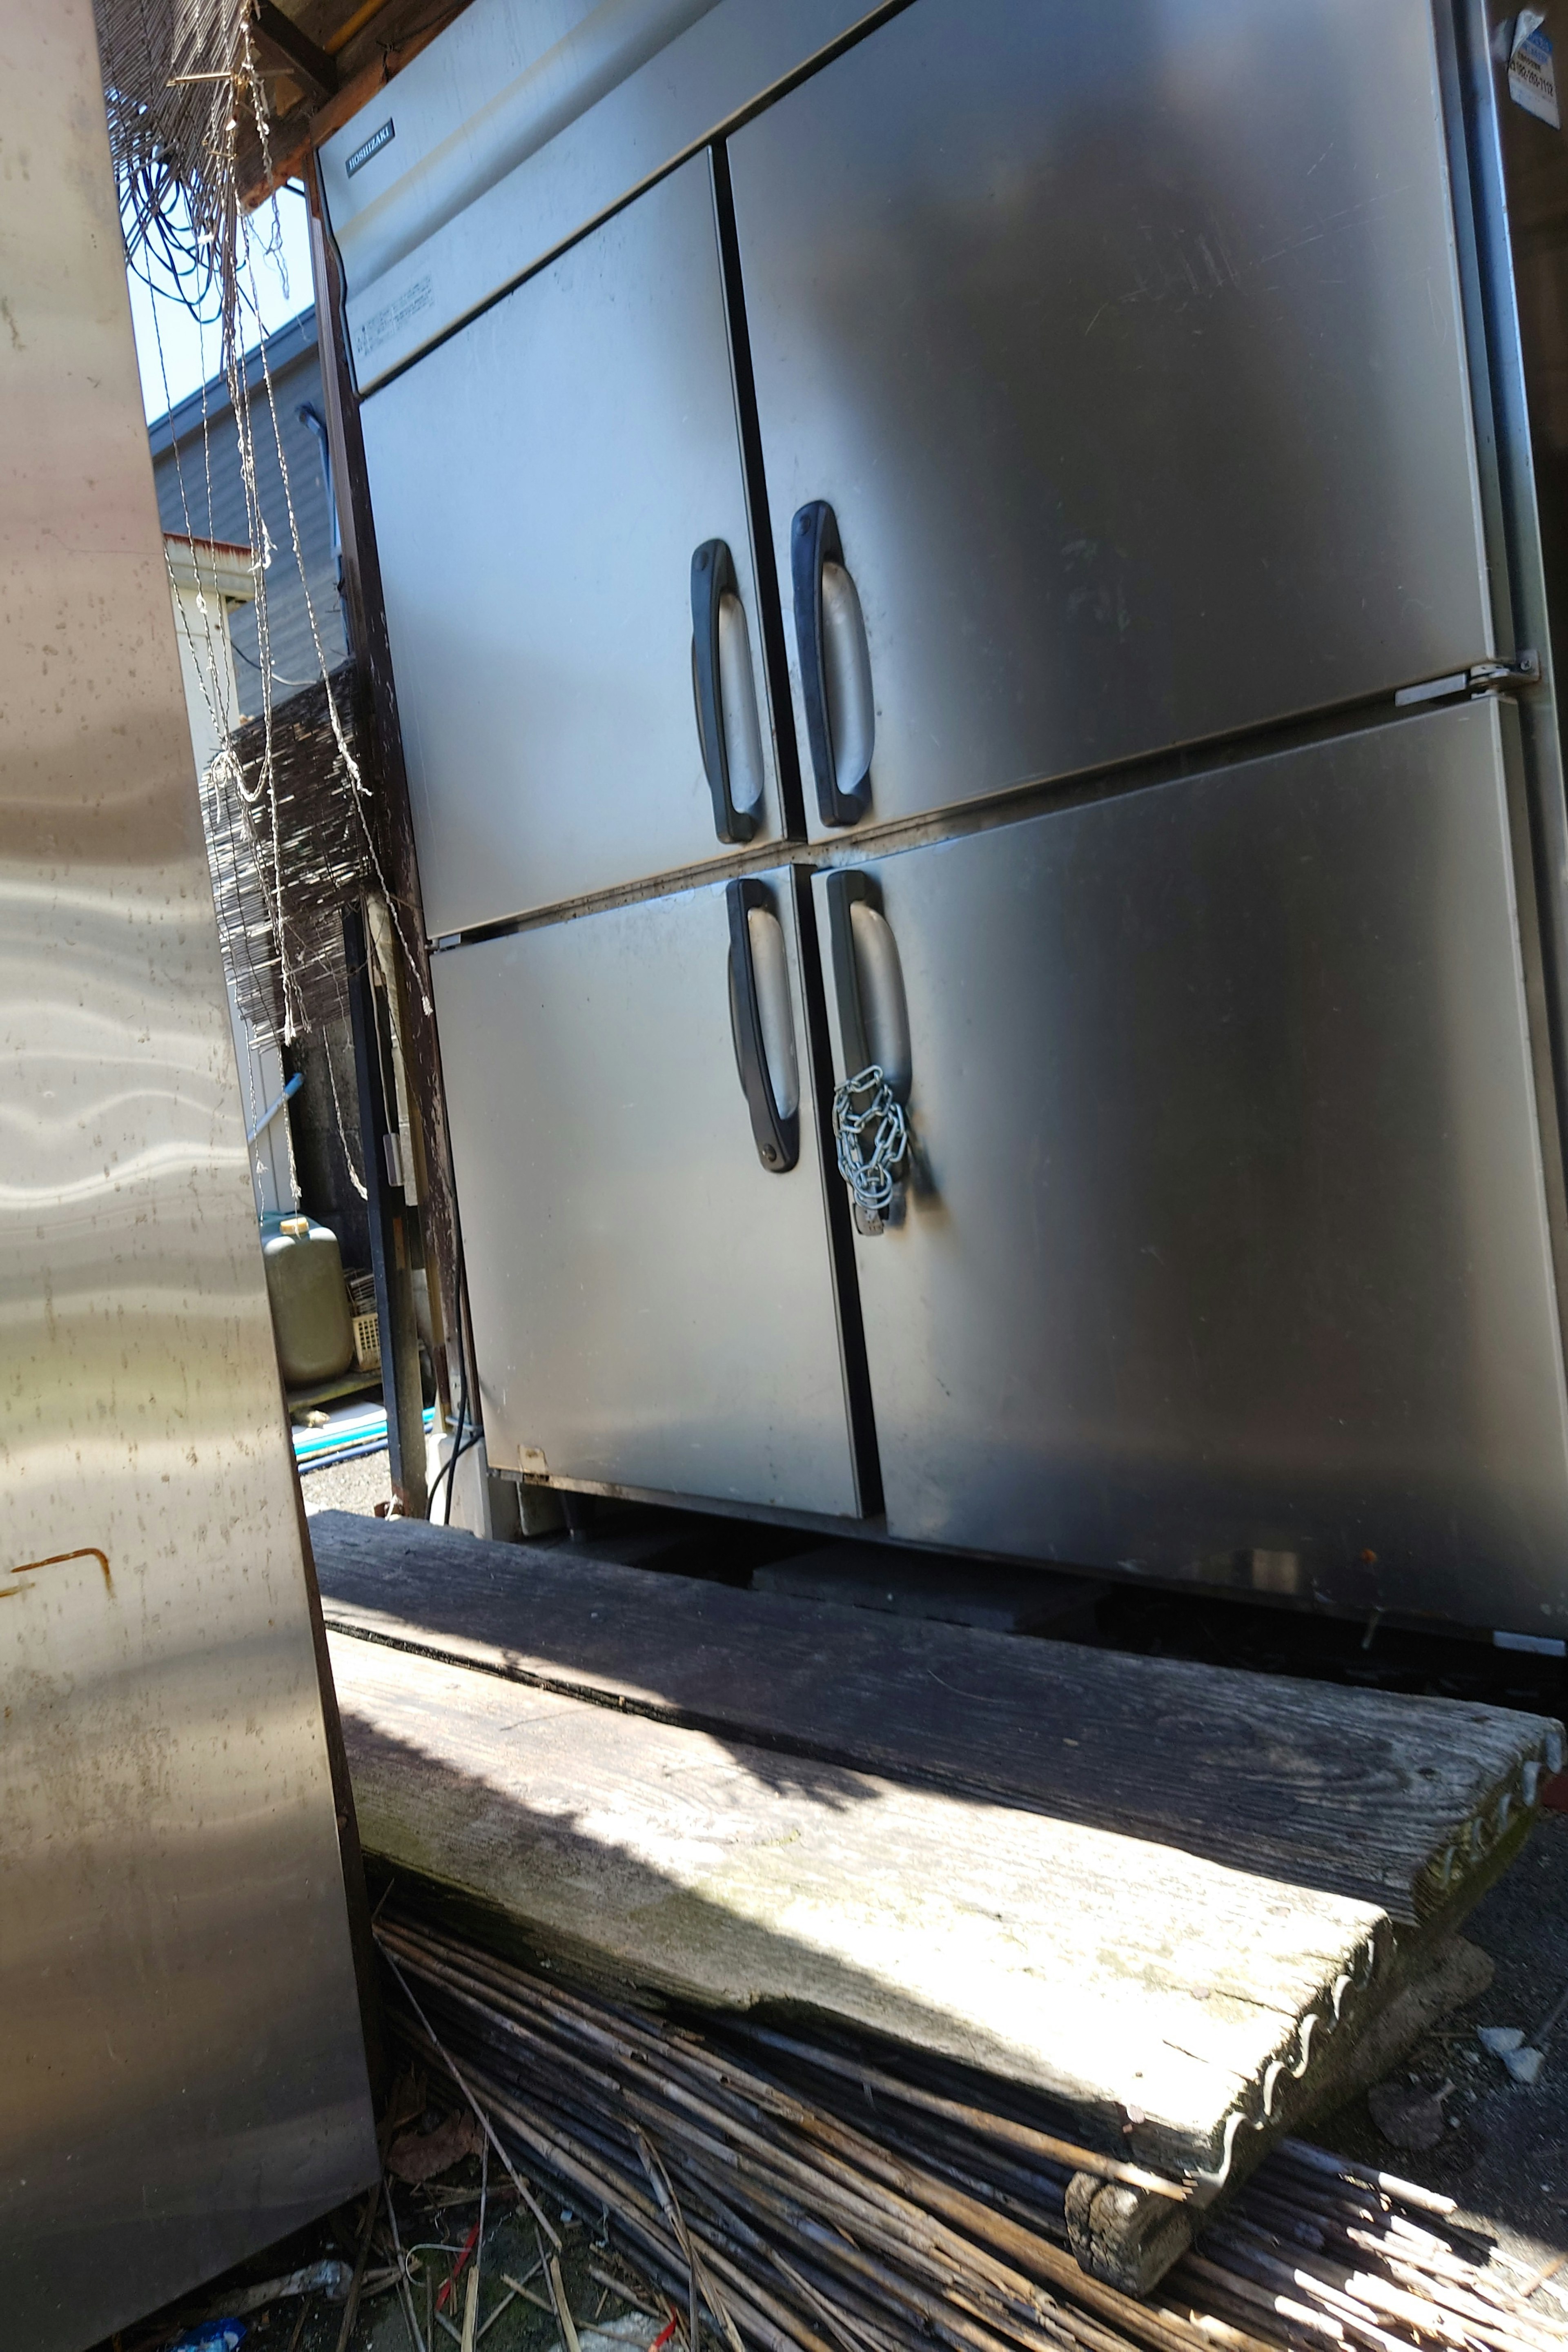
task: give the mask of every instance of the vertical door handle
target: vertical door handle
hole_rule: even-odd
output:
[[[875,729],[874,699],[864,619],[854,581],[846,568],[833,507],[820,499],[804,506],[793,518],[791,551],[795,622],[810,753],[822,823],[832,827],[851,825],[866,815],[870,801],[870,771]]]
[[[787,961],[783,930],[766,887],[750,877],[732,880],[725,887],[730,934],[730,1003],[736,1060],[760,1160],[772,1172],[783,1174],[795,1167],[799,1158],[798,1078]]]
[[[715,832],[721,843],[750,842],[757,829],[763,795],[763,762],[748,633],[731,550],[723,540],[710,540],[696,550],[690,566],[693,692],[701,755],[712,801]]]
[[[905,1110],[910,1093],[912,1068],[908,1007],[897,943],[890,926],[874,901],[875,885],[864,873],[839,870],[827,880],[830,948],[845,1076],[834,1093],[833,1122],[837,1164],[851,1197],[857,1231],[868,1237],[882,1234],[900,1213],[900,1190],[910,1154]]]
[[[896,1100],[907,1106],[912,1079],[912,1060],[908,1007],[897,941],[890,925],[875,902],[875,884],[865,873],[841,869],[830,875],[826,885],[833,975],[847,1079],[876,1066]]]

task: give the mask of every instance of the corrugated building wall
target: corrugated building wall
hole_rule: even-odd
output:
[[[274,698],[280,702],[321,676],[307,604],[307,587],[328,668],[345,659],[347,646],[338,593],[331,517],[321,444],[300,408],[323,413],[314,310],[310,309],[249,352],[245,360],[260,512],[269,547],[265,581]],[[252,543],[253,529],[245,497],[239,438],[226,382],[221,373],[151,425],[150,436],[161,515],[164,530],[241,544]],[[231,626],[242,715],[254,717],[263,706],[258,612],[255,604],[236,609]],[[294,558],[289,510],[291,500],[298,530],[305,581]]]
[[[245,355],[260,509],[271,550],[265,574],[275,705],[285,704],[321,676],[304,592],[291,541],[289,506],[291,499],[309,591],[328,668],[341,665],[348,651],[339,600],[331,510],[321,446],[300,408],[323,412],[315,316],[310,309]],[[355,1175],[361,1153],[348,1019],[317,1009],[288,1051],[287,1066],[306,1080],[287,1113],[304,1207],[338,1232],[346,1265],[360,1267],[369,1263],[368,1228]],[[166,530],[239,544],[250,544],[253,530],[245,498],[238,433],[226,380],[219,374],[149,427],[161,519]],[[255,718],[263,709],[256,606],[234,607],[229,624],[241,717]],[[279,438],[288,474],[288,498],[279,455]]]

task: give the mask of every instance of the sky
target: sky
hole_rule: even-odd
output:
[[[221,340],[216,324],[202,328],[185,307],[171,294],[155,295],[132,270],[129,282],[145,413],[150,423],[194,392],[221,367]],[[290,186],[252,218],[254,289],[258,314],[247,319],[244,341],[247,348],[310,307],[312,298],[307,206],[303,194]],[[281,266],[261,248],[270,234],[275,214],[281,240]]]

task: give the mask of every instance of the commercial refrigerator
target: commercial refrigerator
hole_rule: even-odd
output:
[[[77,2352],[330,2209],[379,2175],[344,1878],[353,1801],[334,1779],[292,1460],[273,1349],[192,757],[132,333],[89,0],[5,9],[0,144],[29,160],[8,196],[4,533],[8,624],[0,637],[0,2333],[37,2352]]]
[[[929,0],[878,8],[567,10],[482,0],[327,147],[321,178],[340,248],[431,934],[470,1280],[482,1268],[481,1380],[540,1415],[573,1384],[599,1402],[592,1443],[555,1461],[507,1407],[491,1460],[557,1482],[837,1519],[898,1540],[1228,1585],[1343,1610],[1398,1609],[1557,1643],[1568,1633],[1568,1452],[1560,1312],[1561,766],[1498,152],[1508,48],[1470,0],[1123,0],[1094,11]],[[731,1202],[692,1208],[737,1082],[718,1053],[636,1096],[637,1150],[624,1148],[619,1030],[536,985],[563,926],[601,940],[689,937],[734,879],[787,865],[813,877],[797,913],[804,1117],[822,1154],[831,1300],[791,1295],[837,1343],[855,1475],[830,1502],[801,1456],[779,1476],[717,1475],[754,1300],[704,1293],[708,1338],[677,1384],[683,1445],[662,1416],[657,1354],[586,1337],[612,1310],[594,1255],[609,1220],[626,1263],[698,1267]],[[879,1213],[835,1177],[865,1050],[908,1139]],[[556,1162],[602,1079],[604,1166],[575,1186]],[[744,1214],[755,1265],[794,1266],[774,1182]],[[722,546],[731,606],[727,661],[696,558]],[[710,1000],[726,987],[724,928],[709,913]],[[757,821],[732,824],[737,774]]]

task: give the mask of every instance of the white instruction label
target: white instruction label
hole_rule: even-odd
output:
[[[1509,64],[1510,92],[1516,104],[1556,130],[1562,127],[1555,81],[1552,46],[1543,28],[1545,19],[1540,11],[1523,9],[1517,18]]]
[[[386,340],[433,304],[433,280],[427,272],[357,326],[353,337],[356,350],[368,355],[381,346]]]

